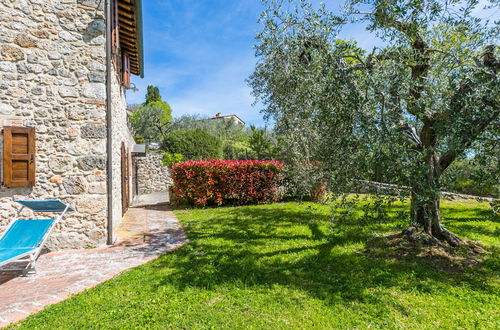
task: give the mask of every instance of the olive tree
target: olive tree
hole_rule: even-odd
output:
[[[145,97],[146,101],[135,109],[129,116],[133,128],[138,135],[150,141],[160,141],[172,130],[172,110],[168,103],[162,100],[158,88],[150,85],[147,89],[147,92]]]
[[[277,132],[286,138],[289,157],[302,168],[309,168],[303,164],[316,164],[328,174],[330,189],[347,194],[362,180],[373,176],[374,168],[388,181],[409,186],[411,226],[421,229],[437,242],[445,241],[456,247],[464,242],[443,227],[440,216],[440,177],[458,157],[466,154],[474,143],[499,140],[500,87],[498,50],[499,24],[472,16],[478,1],[398,0],[347,0],[342,14],[335,14],[322,5],[316,7],[306,0],[268,0],[261,18],[263,29],[258,35],[256,49],[258,61],[255,71],[249,79],[254,95],[262,102],[264,114],[275,119]],[[380,46],[369,50],[361,50],[354,41],[339,41],[338,34],[349,22],[365,22],[368,32],[380,38]]]

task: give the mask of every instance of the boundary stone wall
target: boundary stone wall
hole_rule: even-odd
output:
[[[137,179],[137,189],[139,195],[157,192],[168,191],[169,187],[173,184],[170,173],[169,167],[162,164],[163,156],[162,154],[152,153],[147,153],[145,157],[137,157],[134,161],[136,167]]]
[[[364,180],[360,180],[360,187],[358,191],[360,193],[379,193],[392,195],[393,194],[398,194],[403,191],[409,191],[411,187],[392,184],[383,183],[372,181]],[[473,199],[479,201],[494,202],[500,200],[495,198],[489,197],[483,197],[464,194],[455,193],[451,192],[441,192],[441,194],[444,198],[452,200],[457,199]]]

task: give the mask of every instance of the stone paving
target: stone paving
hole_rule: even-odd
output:
[[[129,209],[117,231],[116,243],[112,246],[82,250],[71,250],[48,253],[41,256],[38,261],[38,273],[24,277],[8,272],[0,273],[0,327],[7,326],[43,309],[47,306],[64,300],[72,295],[93,287],[113,277],[130,268],[135,267],[155,259],[160,255],[184,245],[187,241],[186,237],[175,216],[168,208],[166,204],[146,206]]]

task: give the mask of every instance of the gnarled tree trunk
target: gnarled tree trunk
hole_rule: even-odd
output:
[[[439,196],[438,195],[430,197],[419,196],[414,192],[412,192],[411,207],[411,225],[414,227],[421,228],[427,234],[438,241],[444,241],[454,247],[459,246],[465,243],[462,239],[456,236],[447,230],[441,225]]]
[[[436,152],[431,150],[427,152],[421,162],[420,170],[418,174],[417,179],[412,187],[411,198],[411,226],[421,229],[433,239],[437,241],[445,241],[452,246],[458,246],[464,244],[464,241],[447,230],[443,228],[441,223],[440,208],[440,200],[439,181],[440,177],[439,164],[439,160]]]

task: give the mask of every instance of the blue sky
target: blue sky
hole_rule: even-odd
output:
[[[143,4],[145,75],[143,79],[134,76],[131,81],[139,88],[138,92],[129,91],[127,95],[128,103],[143,103],[147,85],[158,85],[163,99],[169,103],[175,117],[185,114],[197,114],[212,116],[219,111],[223,114],[236,114],[248,123],[263,126],[265,123],[257,107],[252,107],[253,99],[245,80],[253,71],[256,60],[254,56],[254,36],[261,29],[257,21],[263,8],[259,0],[144,0]],[[377,43],[377,39],[364,30],[362,25],[351,25],[342,31],[341,38],[356,39],[363,48],[370,49]],[[341,1],[326,1],[333,6]]]
[[[245,81],[254,68],[255,63],[253,47],[254,37],[259,27],[257,23],[261,10],[260,0],[185,0],[153,1],[143,1],[145,68],[145,79],[134,77],[133,82],[141,91],[128,93],[127,98],[129,103],[140,103],[144,101],[144,95],[147,85],[152,84],[159,87],[163,99],[171,105],[174,116],[197,113],[210,116],[218,112],[225,114],[235,113],[249,123],[262,124],[262,116],[251,105],[253,101],[250,95],[250,90]]]

